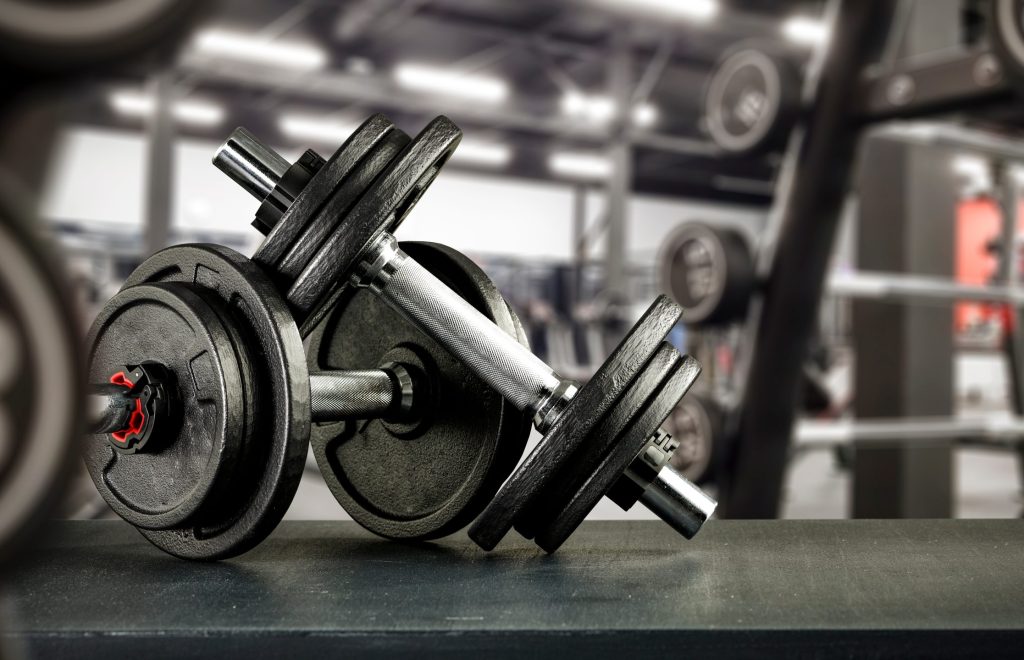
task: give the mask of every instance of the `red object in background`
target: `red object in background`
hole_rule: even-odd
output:
[[[997,271],[999,255],[989,248],[998,243],[1001,233],[1002,215],[998,204],[990,198],[979,198],[960,202],[957,209],[955,248],[955,280],[961,284],[982,285],[992,284]],[[955,307],[954,325],[956,333],[962,333],[975,326],[993,321],[997,322],[1005,333],[1008,328],[1008,315],[1004,305],[975,302],[960,302]],[[1024,205],[1018,215],[1018,232],[1024,235]]]

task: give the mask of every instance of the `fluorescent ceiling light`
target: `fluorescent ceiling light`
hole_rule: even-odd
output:
[[[573,90],[565,93],[562,98],[561,107],[563,113],[569,116],[580,118],[596,123],[604,123],[610,121],[615,115],[616,111],[615,104],[611,98],[606,96],[588,96]]]
[[[221,123],[226,115],[223,107],[212,102],[195,99],[179,99],[173,103],[171,114],[178,122],[199,126],[211,126]],[[126,116],[141,117],[151,116],[155,109],[155,103],[152,96],[133,91],[117,91],[110,94],[109,101],[114,110]]]
[[[606,179],[612,174],[612,161],[604,155],[592,153],[568,152],[557,152],[550,155],[548,162],[549,169],[555,174],[573,178],[596,179]]]
[[[644,128],[648,128],[658,121],[659,113],[657,108],[650,104],[645,103],[633,108],[632,118],[634,123],[638,126]]]
[[[786,38],[797,44],[811,46],[819,45],[827,40],[829,35],[828,28],[825,23],[819,20],[803,16],[795,16],[786,20],[782,26],[782,32]]]
[[[212,28],[202,31],[197,35],[194,46],[196,51],[202,54],[254,62],[284,68],[303,70],[313,70],[322,68],[327,65],[328,57],[324,49],[310,42],[277,39],[271,40],[252,33],[240,32],[217,28]]]
[[[442,68],[412,63],[406,63],[395,67],[394,76],[399,85],[420,92],[448,95],[485,103],[499,103],[508,97],[509,90],[506,82],[493,76],[463,73]]]
[[[469,165],[498,168],[506,166],[510,162],[512,155],[512,150],[507,144],[463,139],[452,156],[452,161]]]
[[[564,94],[561,101],[561,110],[565,115],[598,124],[607,123],[615,117],[616,113],[615,103],[609,96],[601,95],[586,95],[572,89]],[[632,108],[632,120],[638,127],[649,127],[657,120],[658,114],[657,108],[647,102]]]
[[[720,8],[718,0],[597,0],[604,5],[634,12],[648,13],[701,21],[709,20],[717,14]]]
[[[345,120],[321,116],[294,114],[281,116],[278,121],[279,130],[286,136],[295,140],[308,140],[335,146],[341,144],[358,128],[358,124]]]

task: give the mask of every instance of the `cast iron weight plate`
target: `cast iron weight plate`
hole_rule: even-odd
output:
[[[124,288],[146,283],[165,282],[190,282],[223,303],[248,352],[257,401],[248,407],[253,429],[244,463],[237,467],[233,487],[238,496],[214,514],[199,512],[204,524],[163,531],[142,531],[151,542],[171,554],[188,559],[223,559],[243,553],[263,540],[279,524],[295,493],[305,464],[310,426],[310,399],[309,380],[302,343],[290,313],[274,286],[258,266],[229,248],[215,245],[185,245],[168,248],[153,255],[130,276]]]
[[[753,259],[746,241],[740,233],[734,229],[711,226],[701,222],[687,222],[681,226],[666,240],[659,259],[662,289],[687,310],[686,320],[689,325],[705,326],[722,325],[745,319],[748,304],[756,287],[756,274]]]
[[[135,286],[120,292],[103,308],[90,330],[89,382],[102,383],[127,367],[156,361],[172,375],[169,394],[179,403],[173,419],[156,419],[162,437],[137,454],[123,454],[112,446],[106,433],[90,435],[84,449],[85,464],[99,492],[117,514],[135,526],[147,529],[168,529],[186,522],[208,501],[221,499],[244,444],[245,403],[241,370],[229,332],[211,306],[189,285],[176,283]]]
[[[737,155],[765,153],[784,146],[789,134],[799,115],[801,86],[800,74],[795,65],[782,53],[769,51],[759,45],[758,49],[743,45],[726,54],[715,67],[705,92],[704,113],[706,128],[712,140],[726,152]]]
[[[435,178],[461,140],[461,130],[447,117],[439,116],[430,123],[387,168],[338,226],[295,281],[286,298],[299,317],[307,320],[305,326],[315,325],[323,315],[333,292],[346,284],[345,280],[357,264],[357,258],[370,243],[383,232],[394,232]]]
[[[295,280],[331,234],[367,190],[399,153],[408,145],[410,138],[396,127],[380,140],[369,153],[339,186],[307,225],[300,238],[294,243],[277,268],[283,282],[291,283]]]
[[[654,391],[648,404],[634,421],[623,430],[601,464],[579,488],[554,519],[543,526],[538,533],[535,542],[547,552],[553,553],[567,540],[604,495],[608,493],[622,476],[624,471],[644,447],[656,450],[656,454],[661,455],[657,448],[650,445],[649,440],[672,409],[686,393],[700,373],[700,364],[690,356],[680,356],[667,342],[661,350],[674,353],[674,368]]]
[[[419,400],[416,421],[400,424],[378,419],[313,425],[312,448],[327,484],[344,509],[359,523],[378,535],[400,539],[433,539],[455,532],[476,517],[515,466],[525,446],[531,428],[529,416],[515,408],[487,386],[454,357],[367,290],[350,288],[310,337],[310,371],[375,368],[392,361],[402,363],[418,376],[416,396],[428,395],[428,401]],[[445,246],[426,243],[403,243],[404,250],[503,329],[525,343],[520,324],[485,274],[465,256]]]
[[[0,4],[0,58],[39,75],[49,75],[99,67],[123,66],[125,61],[144,55],[157,59],[151,66],[162,66],[176,54],[178,44],[212,4],[201,0],[80,0],[76,2],[27,2],[23,0],[3,0]]]
[[[295,199],[253,255],[253,260],[269,273],[275,273],[279,262],[294,245],[310,222],[330,197],[380,141],[394,129],[394,125],[382,115],[378,114],[370,117],[355,131],[317,172]]]
[[[661,343],[682,315],[682,310],[665,296],[659,296],[594,376],[579,392],[560,415],[543,440],[515,471],[469,531],[470,537],[485,550],[491,550],[513,527],[518,516],[536,501],[537,497],[568,463],[582,444],[587,442],[599,422],[618,400],[658,349]]]
[[[64,485],[78,456],[75,444],[81,432],[84,376],[77,348],[79,340],[73,304],[63,285],[60,271],[43,245],[35,238],[23,214],[4,187],[0,192],[0,569],[6,569],[37,534],[41,524],[48,519],[64,493]]]
[[[518,516],[515,523],[515,530],[526,538],[533,538],[544,526],[557,517],[582,484],[590,480],[593,473],[607,458],[608,454],[617,450],[622,433],[632,425],[637,417],[663,383],[677,367],[681,357],[675,349],[663,343],[643,369],[601,420],[595,426],[588,440],[583,443],[554,479],[550,480],[543,491],[535,498],[535,502]],[[635,456],[641,447],[635,447],[631,450],[631,456]]]
[[[1024,91],[1024,2],[1020,0],[991,0],[989,12],[990,38],[992,47],[1008,77],[1017,90]]]
[[[692,482],[699,485],[713,480],[727,443],[725,435],[725,412],[717,402],[708,395],[694,392],[690,394],[675,407],[666,420],[662,427],[678,441],[679,445],[673,454],[670,462],[677,471]]]

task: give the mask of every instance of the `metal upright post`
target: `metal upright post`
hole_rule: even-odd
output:
[[[866,140],[860,167],[857,247],[858,269],[896,273],[911,273],[952,279],[957,191],[947,152],[886,137],[873,137]],[[855,352],[855,407],[857,419],[913,417],[949,417],[954,413],[953,388],[953,315],[950,307],[859,299],[853,305],[853,340]],[[926,446],[913,446],[894,438],[890,446],[857,442],[852,485],[852,516],[865,518],[949,517],[952,513],[952,442],[937,441]]]
[[[172,72],[161,72],[154,77],[150,86],[153,108],[148,127],[148,170],[144,225],[144,245],[145,255],[151,254],[169,245],[172,219],[174,164],[174,146],[175,130],[173,114],[174,94],[174,81]]]
[[[859,189],[858,267],[864,270],[937,276],[952,280],[957,195],[953,172],[942,151],[881,138],[868,140],[863,156]],[[931,416],[948,417],[954,413],[954,371],[953,315],[950,308],[889,304],[858,300],[853,306],[853,332],[857,361],[855,367],[856,414],[858,418]],[[896,441],[891,447],[857,446],[853,475],[852,516],[862,518],[950,517],[953,513],[953,467],[952,442],[929,447],[900,446]],[[900,52],[905,57],[936,51],[958,43],[960,26],[959,0],[938,0],[914,5]]]
[[[803,365],[817,321],[821,295],[852,170],[859,129],[851,96],[867,65],[878,51],[877,35],[887,33],[895,4],[887,0],[835,0],[827,4],[827,14],[833,29],[828,51],[816,54],[804,93],[808,111],[804,124],[791,138],[777,194],[770,232],[759,255],[767,278],[761,297],[753,301],[747,326],[750,357],[745,380],[735,451],[724,477],[722,515],[740,518],[768,518],[777,517],[799,397]]]
[[[996,280],[1005,286],[1010,295],[1016,294],[1019,287],[1020,267],[1018,258],[1020,186],[1018,178],[1019,172],[1005,164],[1000,164],[997,177],[1002,215],[1002,230],[1001,234],[1002,252]],[[1020,306],[1011,300],[1005,307],[1004,349],[1006,356],[1010,387],[1010,402],[1013,412],[1019,417],[1024,416],[1024,329],[1021,325],[1023,320]],[[1017,444],[1017,451],[1022,483],[1024,483],[1024,444]]]
[[[1010,296],[1017,292],[1019,275],[1017,255],[1018,192],[1017,182],[1010,168],[1005,163],[999,163],[996,168],[995,180],[998,192],[1002,221],[1000,239],[1001,253],[995,280],[999,284],[1003,285]],[[1011,301],[1005,304],[1007,327],[1004,328],[1005,335],[1004,342],[1011,392],[1011,406],[1017,416],[1024,415],[1024,346],[1024,333],[1020,327],[1021,316],[1019,306]]]
[[[607,187],[608,225],[606,255],[606,294],[612,310],[621,316],[622,308],[628,303],[627,240],[628,209],[633,177],[633,149],[629,137],[632,108],[633,84],[633,57],[628,28],[621,28],[613,34],[609,87],[618,112],[615,119],[616,127],[609,151],[609,155],[612,165]],[[623,318],[610,319],[621,324]]]
[[[582,299],[584,274],[587,252],[586,235],[587,189],[585,185],[579,184],[573,188],[573,216],[571,234],[571,244],[573,251],[573,305],[579,304]]]

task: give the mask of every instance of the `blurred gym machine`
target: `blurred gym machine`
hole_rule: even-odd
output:
[[[675,237],[665,252],[666,288],[688,309],[690,323],[713,326],[743,323],[743,337],[736,358],[735,391],[730,401],[712,401],[705,413],[719,421],[722,430],[714,447],[723,517],[776,518],[797,415],[808,381],[808,364],[838,227],[854,176],[855,155],[863,131],[882,122],[959,112],[989,118],[1019,106],[1024,76],[1024,1],[971,2],[962,14],[960,2],[835,1],[825,5],[831,43],[815,51],[806,67],[802,91],[792,72],[799,65],[780,54],[753,47],[730,51],[712,74],[704,101],[709,132],[725,154],[737,157],[769,151],[783,140],[786,146],[767,229],[754,250],[728,230],[694,227]],[[864,368],[857,376],[858,416],[874,421],[846,426],[845,440],[877,444],[857,454],[860,467],[871,472],[871,496],[855,497],[855,513],[876,516],[936,516],[949,514],[950,438],[965,430],[1005,438],[1009,431],[951,419],[951,331],[934,333],[931,343],[917,342],[916,332],[935,330],[931,323],[953,323],[948,310],[857,305],[854,323]],[[928,163],[909,163],[906,155],[877,168],[878,158],[891,160],[874,138],[862,150],[861,204],[860,256],[876,260],[861,265],[891,273],[923,272],[950,280],[953,259],[948,246],[929,255],[921,235],[953,235],[952,221],[937,227],[933,216],[946,192],[910,180],[914,166],[936,167]],[[934,388],[909,387],[911,371],[934,381]],[[907,423],[893,416],[940,416],[940,423]],[[887,436],[905,445],[881,449],[876,441]],[[883,191],[866,196],[864,186],[889,186]],[[960,46],[935,42],[955,35]],[[949,199],[945,214],[950,219],[956,199]],[[905,377],[897,377],[895,364],[905,367]]]

